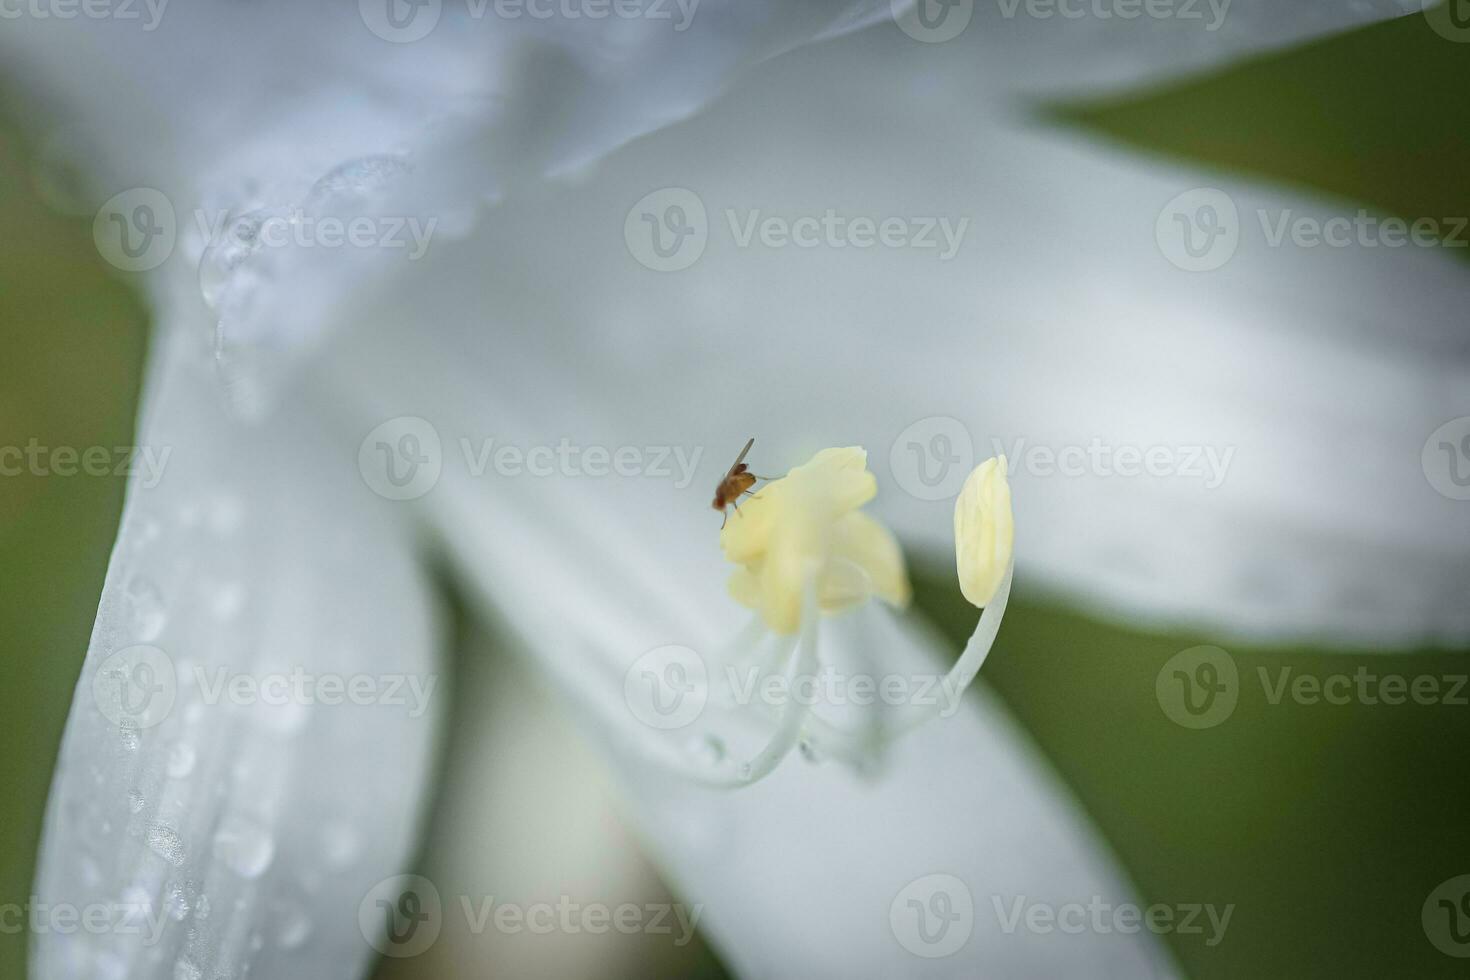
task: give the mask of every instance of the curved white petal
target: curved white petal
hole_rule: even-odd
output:
[[[1150,623],[1198,623],[1234,636],[1328,640],[1367,647],[1464,642],[1470,631],[1464,598],[1470,586],[1462,508],[1421,458],[1442,423],[1470,415],[1470,361],[1461,326],[1470,283],[1450,249],[1272,245],[1281,218],[1356,216],[1357,206],[1151,160],[918,93],[967,91],[976,75],[960,58],[932,64],[875,32],[784,60],[699,120],[628,147],[585,186],[499,209],[494,228],[407,283],[418,299],[396,315],[433,324],[470,374],[517,374],[522,405],[570,401],[572,417],[616,412],[626,436],[732,456],[749,435],[758,437],[751,465],[781,467],[828,443],[864,443],[872,453],[888,518],[906,537],[948,550],[948,511],[962,476],[976,460],[1004,451],[1012,461],[1019,561],[1030,574],[1104,609]],[[659,273],[640,264],[622,237],[629,209],[652,189],[692,190],[706,211],[707,244],[689,268]],[[1189,273],[1171,263],[1155,229],[1177,195],[1201,187],[1221,189],[1239,212],[1239,248],[1218,270]],[[910,235],[928,234],[932,248],[764,245],[754,222],[824,216],[829,209],[842,219],[898,217]],[[1116,475],[1111,461],[1090,462],[1094,443],[1107,453],[1165,447],[1163,475]],[[951,490],[921,486],[915,455],[948,436]],[[848,93],[842,71],[858,51],[882,81]],[[969,221],[950,260],[942,232],[923,217]],[[711,488],[728,460],[708,459],[698,479]]]
[[[375,954],[358,925],[357,909],[370,888],[410,857],[425,798],[440,705],[435,615],[427,582],[403,527],[386,518],[384,502],[331,464],[319,409],[294,405],[282,424],[248,428],[227,419],[211,373],[187,344],[163,344],[157,354],[140,441],[161,465],[135,473],[66,731],[48,805],[36,890],[39,902],[86,917],[107,910],[103,928],[39,929],[32,938],[32,977],[185,978],[209,977],[352,978],[362,975]]]
[[[694,113],[750,67],[792,47],[855,29],[888,13],[887,2],[826,0],[750,3],[719,0],[593,4],[479,0],[362,0],[358,3],[162,3],[131,6],[135,17],[8,17],[0,43],[10,84],[33,94],[26,104],[59,130],[52,145],[92,180],[78,207],[85,214],[102,208],[162,231],[148,236],[156,306],[189,308],[209,293],[212,308],[199,340],[215,344],[239,409],[258,414],[270,405],[281,378],[339,322],[339,301],[363,285],[395,274],[427,248],[442,247],[474,225],[484,204],[516,185],[547,176],[573,178],[618,145]],[[344,231],[320,233],[322,220],[375,218],[356,247],[343,247]],[[130,195],[162,194],[145,220]],[[246,223],[273,219],[276,234],[241,233]],[[220,242],[247,237],[254,247],[230,253]]]
[[[934,47],[955,48],[945,54],[979,59],[975,67],[987,83],[978,92],[1004,92],[1008,97],[1076,99],[1161,82],[1189,73],[1220,67],[1253,54],[1289,46],[1389,18],[1419,14],[1424,7],[1420,0],[1369,0],[1348,4],[1321,5],[1250,0],[1167,0],[1138,6],[1119,0],[982,0],[973,4],[973,16],[960,35]],[[967,3],[950,3],[961,12]],[[941,0],[925,0],[938,8]]]
[[[837,763],[811,768],[794,754],[752,789],[714,791],[694,785],[686,770],[748,755],[754,746],[715,737],[716,693],[694,718],[656,729],[623,694],[650,652],[673,644],[693,651],[712,675],[724,662],[720,651],[747,615],[727,595],[706,474],[723,465],[679,437],[701,424],[668,412],[658,421],[622,418],[613,403],[586,400],[578,389],[595,367],[557,357],[566,340],[555,323],[525,327],[497,319],[469,348],[507,345],[506,333],[522,331],[490,390],[481,382],[481,361],[445,340],[451,326],[421,319],[376,331],[371,342],[336,350],[331,374],[344,405],[361,412],[360,430],[410,414],[433,426],[437,478],[414,503],[436,529],[454,566],[495,618],[520,637],[539,671],[560,686],[592,736],[617,757],[632,812],[688,901],[705,907],[712,936],[743,975],[974,975],[977,968],[1007,975],[1168,975],[1150,936],[1096,934],[1063,942],[1000,927],[995,902],[1010,910],[1018,899],[1051,903],[1128,900],[1131,891],[1082,817],[996,703],[973,701],[902,740],[870,780]],[[945,960],[927,961],[903,925],[889,929],[889,914],[911,914],[900,893],[911,881],[938,873],[962,880],[974,903],[973,936]],[[943,674],[932,643],[903,631],[852,630],[841,616],[822,625],[822,661],[845,672],[905,678]],[[616,477],[583,454],[605,449],[610,466],[620,449],[636,451],[644,470]],[[673,775],[656,743],[684,752],[690,766]],[[678,453],[698,464],[699,481],[683,484]],[[527,465],[551,473],[511,472],[507,448]],[[558,462],[535,448],[570,449]]]

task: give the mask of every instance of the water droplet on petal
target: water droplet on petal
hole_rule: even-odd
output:
[[[131,633],[134,639],[145,642],[157,638],[164,628],[167,616],[162,595],[155,584],[146,578],[135,575],[130,579],[126,588],[126,596]]]
[[[816,763],[821,761],[820,755],[813,740],[809,737],[803,737],[799,744],[799,750],[802,756],[807,762]]]
[[[181,741],[175,741],[169,747],[166,765],[166,771],[169,778],[180,779],[187,777],[192,771],[195,765],[197,756],[195,749],[188,743]]]
[[[412,170],[404,158],[390,155],[373,155],[350,160],[334,168],[318,180],[309,193],[307,200],[308,206],[344,195],[361,196],[374,193]]]
[[[162,857],[170,864],[176,867],[183,865],[186,855],[186,850],[183,840],[175,830],[163,824],[151,824],[145,832],[145,841],[149,848]]]
[[[312,931],[313,924],[305,908],[293,900],[287,899],[278,904],[277,942],[282,949],[292,949],[301,946],[309,937]]]
[[[357,858],[361,850],[362,842],[359,834],[352,826],[343,821],[337,820],[331,822],[324,828],[322,840],[324,855],[329,865],[336,869],[342,869],[350,866]]]
[[[174,980],[202,980],[203,975],[201,968],[188,959],[181,959],[176,962],[173,973]]]
[[[251,820],[237,815],[225,818],[214,839],[214,855],[234,872],[244,878],[256,878],[268,868],[274,857],[275,843],[269,832]]]
[[[233,495],[223,494],[211,500],[208,517],[209,529],[216,535],[227,536],[235,532],[242,522],[244,510],[243,505],[239,499]]]
[[[234,619],[244,606],[246,593],[243,585],[237,582],[229,582],[212,587],[208,593],[207,600],[210,613],[223,622]]]
[[[191,908],[190,890],[185,885],[176,882],[169,884],[165,894],[165,906],[171,918],[177,921],[182,921],[188,914]]]
[[[138,813],[142,811],[146,805],[146,798],[142,792],[137,790],[131,790],[128,794],[128,800],[129,808],[132,813]]]
[[[716,766],[726,758],[726,747],[724,742],[719,736],[708,734],[693,739],[690,746],[690,751],[695,760],[704,765],[712,767]]]

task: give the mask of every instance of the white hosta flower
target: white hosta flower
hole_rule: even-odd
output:
[[[1031,439],[1210,440],[1240,449],[1236,481],[1199,497],[1192,488],[1121,487],[1095,479],[1031,484],[1017,496],[1035,573],[1152,617],[1202,616],[1276,635],[1332,630],[1362,608],[1365,584],[1453,582],[1464,561],[1444,542],[1448,513],[1396,473],[1358,480],[1358,455],[1330,452],[1337,433],[1357,432],[1378,459],[1444,412],[1464,361],[1428,349],[1459,328],[1449,266],[1409,254],[1306,267],[1290,255],[1240,256],[1257,288],[1228,277],[1184,279],[1129,233],[1205,175],[1163,168],[1008,122],[993,102],[1083,80],[1136,80],[1246,50],[1278,28],[1299,37],[1369,16],[1238,2],[1219,41],[1182,47],[1174,24],[1137,32],[1108,24],[1106,44],[1027,20],[1023,76],[971,28],[943,46],[917,43],[891,25],[771,63],[712,116],[627,146],[596,176],[585,165],[634,138],[689,118],[754,63],[860,25],[889,5],[703,4],[692,27],[478,21],[456,5],[430,33],[406,45],[375,36],[352,5],[179,4],[152,32],[117,21],[6,22],[4,70],[92,144],[97,203],[130,187],[162,188],[186,222],[196,208],[248,229],[233,247],[187,236],[147,283],[159,317],[139,442],[174,448],[158,488],[132,487],[51,794],[37,893],[76,906],[121,902],[149,911],[157,931],[36,936],[35,977],[361,977],[374,955],[358,906],[371,886],[407,868],[424,804],[440,703],[276,703],[213,696],[221,673],[255,678],[292,675],[417,679],[439,676],[438,615],[425,568],[439,554],[484,615],[512,632],[614,757],[639,824],[737,972],[847,975],[1165,975],[1170,967],[1147,937],[1005,934],[983,917],[993,896],[1129,896],[1124,877],[992,698],[891,739],[906,715],[859,730],[805,711],[757,715],[753,755],[709,741],[716,723],[752,717],[717,703],[686,732],[705,756],[653,737],[620,700],[621,684],[647,651],[680,643],[713,654],[740,634],[711,548],[701,485],[564,475],[548,480],[486,477],[459,461],[460,444],[484,434],[540,446],[714,445],[754,432],[785,433],[795,459],[821,432],[901,432],[916,416],[951,415]],[[717,243],[678,276],[648,277],[617,240],[628,206],[657,186],[692,187],[721,222],[721,209],[787,198],[903,211],[914,208],[890,175],[916,171],[914,147],[949,164],[921,182],[944,212],[1004,221],[1016,233],[961,269],[896,258],[880,274],[833,251],[795,260]],[[794,607],[785,567],[747,572],[774,653],[801,639],[803,661],[938,676],[942,658],[930,639],[868,604],[831,618],[818,651],[816,609],[852,603],[860,581],[840,574],[808,579],[800,540]],[[298,210],[442,217],[458,239],[408,270],[366,252],[345,257],[258,249],[249,230]],[[679,773],[709,756],[755,760],[806,731],[835,756],[887,748],[875,782],[838,765],[769,768],[768,778],[737,793],[707,788]],[[894,919],[937,870],[974,901],[973,929],[949,957],[917,955]],[[380,442],[401,466],[438,464],[439,476],[398,501],[373,492],[356,470],[367,434],[389,424]],[[843,548],[877,597],[901,604],[888,536],[844,517]],[[1364,621],[1401,640],[1429,621],[1449,635],[1464,622],[1433,605],[1397,615],[1392,596],[1371,592]],[[928,501],[885,493],[885,518],[907,539],[935,542],[944,524]],[[1260,566],[1301,582],[1320,564],[1341,582],[1282,602],[1240,583]],[[221,407],[213,358],[265,390],[248,421]],[[994,638],[1009,571],[956,669],[967,682]],[[1383,322],[1408,322],[1410,348],[1384,358],[1373,338]],[[981,103],[965,115],[926,92],[972,92]],[[706,420],[739,403],[741,434]],[[1221,182],[1244,203],[1266,193],[1243,182]]]

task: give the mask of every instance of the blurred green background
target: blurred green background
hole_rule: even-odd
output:
[[[1432,946],[1420,923],[1420,908],[1437,883],[1470,870],[1470,787],[1463,754],[1470,741],[1470,706],[1270,704],[1255,679],[1257,668],[1325,676],[1368,666],[1380,674],[1470,675],[1470,652],[1365,657],[1327,650],[1251,647],[1196,633],[1141,633],[1089,618],[1039,593],[1022,577],[986,675],[1034,736],[1109,840],[1146,902],[1235,904],[1225,941],[1208,948],[1200,936],[1168,936],[1179,963],[1193,977],[1464,977],[1467,965]],[[1127,99],[1047,109],[1058,120],[1134,146],[1326,190],[1347,200],[1405,216],[1470,214],[1470,103],[1460,97],[1469,50],[1430,33],[1421,18],[1411,17],[1233,67],[1217,75]],[[91,247],[90,218],[62,217],[45,206],[34,147],[13,124],[0,132],[0,256],[0,445],[128,445],[147,340],[145,311],[126,285],[109,275]],[[10,745],[0,753],[0,903],[24,903],[29,893],[44,801],[71,694],[88,639],[125,486],[119,477],[42,478],[0,476],[0,640],[5,668],[0,707]],[[1175,652],[1208,641],[1228,648],[1243,678],[1239,704],[1229,721],[1207,730],[1187,730],[1168,720],[1155,697],[1155,677]],[[944,563],[920,564],[917,605],[961,644],[974,622]],[[23,976],[25,935],[0,935],[0,977]],[[690,974],[719,974],[709,950],[690,946],[668,964]],[[417,976],[412,964],[396,964],[393,977]]]

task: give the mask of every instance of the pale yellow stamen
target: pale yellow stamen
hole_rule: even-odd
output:
[[[782,478],[770,482],[741,504],[740,515],[729,518],[720,539],[726,557],[740,566],[732,575],[728,588],[736,600],[757,611],[773,633],[792,634],[800,629],[804,591],[814,581],[818,606],[824,613],[844,609],[876,597],[900,609],[908,604],[911,592],[900,548],[894,536],[883,525],[859,509],[876,495],[876,479],[866,468],[867,452],[860,447],[826,448]]]
[[[1007,461],[1004,455],[983,461],[968,477],[956,502],[954,521],[957,572],[961,590],[967,600],[982,609],[993,599],[1012,561],[1014,533],[1010,490],[1007,479]]]

